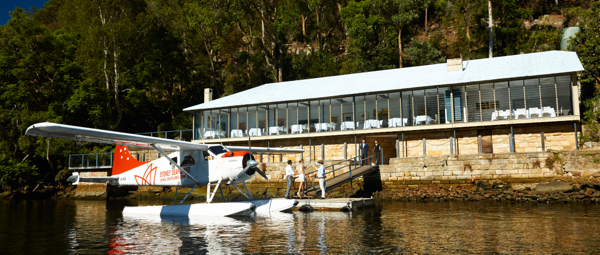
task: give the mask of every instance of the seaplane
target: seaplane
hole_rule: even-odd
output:
[[[108,185],[125,186],[160,186],[182,188],[191,188],[183,199],[174,201],[174,205],[150,206],[126,206],[123,211],[123,215],[195,216],[236,216],[249,215],[256,212],[283,212],[292,210],[299,202],[293,199],[254,199],[245,183],[257,173],[265,179],[269,178],[258,168],[258,164],[252,153],[276,154],[303,153],[301,149],[266,148],[262,147],[224,146],[220,144],[203,144],[118,132],[46,122],[31,125],[24,134],[31,136],[73,140],[77,142],[90,142],[116,145],[115,149],[112,170],[110,176],[104,177],[80,177],[76,171],[66,180],[74,185],[81,183],[104,183]],[[129,151],[129,147],[135,147],[155,150],[163,157],[147,162],[137,160]],[[248,200],[237,202],[226,202],[221,189],[221,184],[234,187],[242,193]],[[183,204],[195,188],[207,186],[206,203]],[[222,203],[212,203],[217,190],[220,190]],[[241,189],[240,185],[244,187],[245,191]]]

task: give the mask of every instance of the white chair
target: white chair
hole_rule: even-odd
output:
[[[243,137],[243,132],[244,131],[235,129],[231,131],[231,136],[229,136],[233,138],[236,137]]]
[[[528,117],[527,112],[528,111],[524,108],[520,108],[520,109],[515,110],[514,117],[515,115],[515,119],[523,119]]]
[[[529,118],[538,118],[542,116],[542,114],[541,110],[537,107],[533,107],[529,108]]]
[[[543,107],[542,112],[543,110],[542,115],[542,117],[556,117],[556,110],[555,112],[554,108],[550,107]]]

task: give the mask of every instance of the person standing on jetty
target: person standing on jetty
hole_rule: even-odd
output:
[[[297,195],[301,198],[302,193],[303,195],[304,190],[305,174],[304,161],[302,158],[299,162],[298,169],[298,178],[300,183]]]
[[[380,145],[379,145],[377,140],[375,140],[374,143],[374,148],[375,160],[376,160],[375,164],[378,165],[381,157],[380,152]]]
[[[294,172],[291,165],[292,165],[292,161],[290,160],[287,161],[288,165],[286,167],[286,173],[287,187],[286,191],[285,196],[286,199],[290,199],[290,198],[289,194],[293,183],[293,178]]]
[[[322,194],[321,199],[325,199],[326,186],[325,177],[325,169],[323,165],[323,162],[324,161],[320,160],[318,161],[319,167],[317,171],[317,176],[319,180],[320,189]],[[313,166],[314,168],[314,165]]]
[[[365,139],[363,139],[361,144],[360,147],[361,152],[362,164],[363,165],[365,164],[365,160],[367,157],[369,148],[368,144],[367,144]]]

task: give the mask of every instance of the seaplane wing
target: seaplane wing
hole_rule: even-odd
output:
[[[56,138],[72,140],[84,142],[90,142],[139,147],[146,148],[152,148],[152,144],[163,150],[177,151],[182,150],[206,150],[209,146],[183,141],[172,140],[156,137],[152,137],[140,135],[104,130],[52,123],[48,122],[32,124],[26,131],[25,135],[35,136]]]
[[[252,153],[269,154],[273,154],[277,155],[282,154],[287,154],[302,153],[305,151],[302,149],[290,149],[266,147],[256,147],[234,146],[225,146],[231,151],[252,151]]]

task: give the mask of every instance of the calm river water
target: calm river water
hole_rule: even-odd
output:
[[[600,206],[595,204],[574,203],[568,204],[540,204],[460,201],[450,202],[413,202],[377,201],[376,207],[351,213],[337,212],[299,212],[240,218],[203,218],[195,219],[181,218],[123,217],[121,211],[127,203],[154,204],[158,201],[101,201],[46,200],[42,201],[0,201],[0,253],[5,254],[102,253],[120,254],[125,253],[179,253],[183,254],[210,253],[218,254],[229,253],[439,253],[561,253],[565,254],[582,253],[600,253]]]

